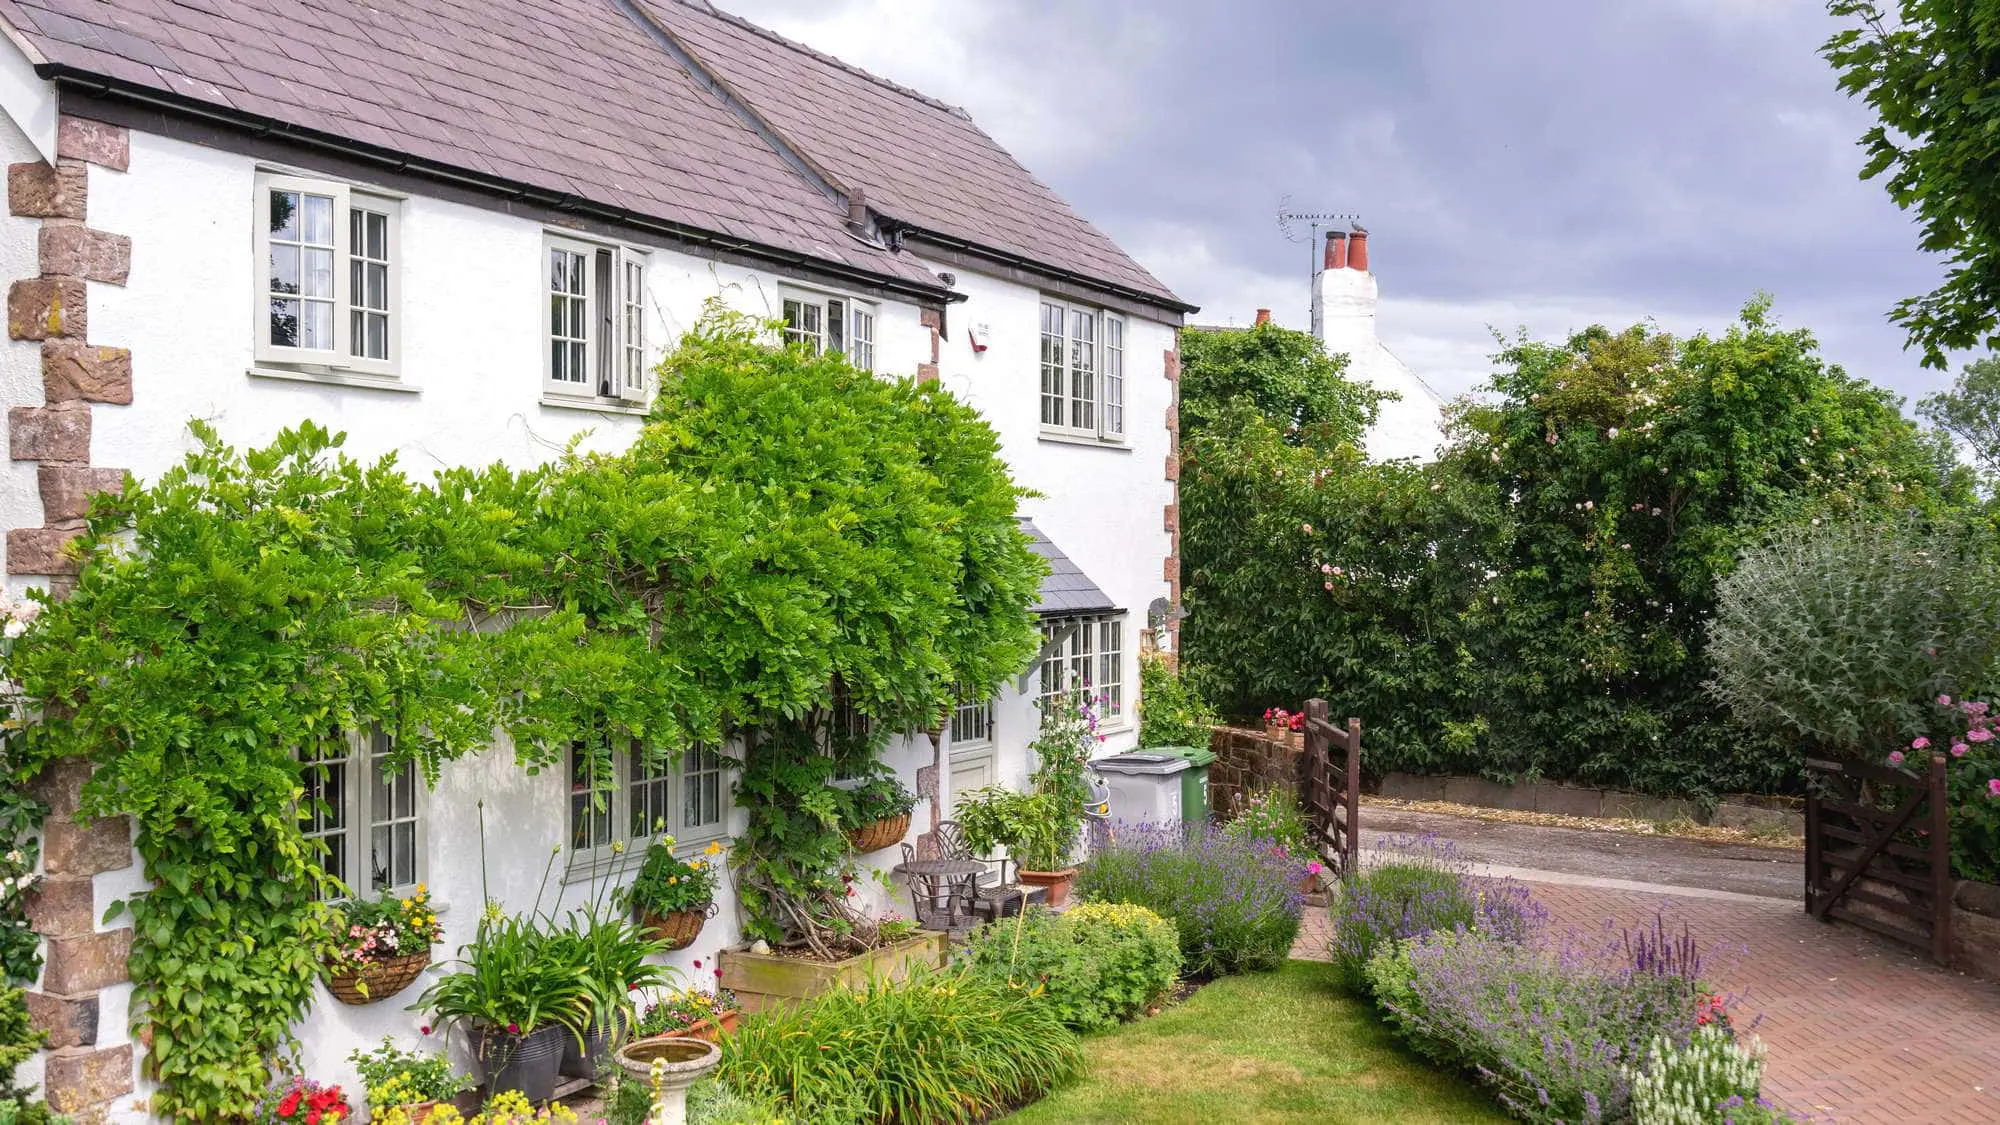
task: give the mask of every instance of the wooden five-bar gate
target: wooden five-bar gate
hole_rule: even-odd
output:
[[[1924,772],[1855,762],[1807,759],[1805,910],[1820,921],[1839,919],[1927,950],[1941,964],[1948,963],[1951,949],[1952,896],[1945,756],[1933,753]]]
[[[1298,761],[1297,792],[1317,849],[1342,880],[1354,876],[1359,852],[1360,720],[1350,717],[1343,729],[1329,721],[1329,706],[1324,699],[1311,699],[1305,702],[1304,747]]]

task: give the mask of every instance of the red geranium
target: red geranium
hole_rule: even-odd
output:
[[[261,1104],[255,1119],[258,1125],[335,1125],[351,1115],[352,1111],[339,1085],[325,1085],[303,1078],[293,1078],[272,1089]]]

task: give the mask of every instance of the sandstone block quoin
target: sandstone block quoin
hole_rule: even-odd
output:
[[[25,999],[32,1025],[47,1035],[47,1047],[54,1049],[95,1045],[99,1021],[99,1004],[96,996],[73,997],[33,991],[26,993]]]
[[[86,1107],[101,1106],[133,1091],[133,1048],[129,1043],[117,1047],[98,1049],[73,1048],[49,1052],[47,1059],[44,1084],[51,1099],[65,1106]]]
[[[81,162],[62,159],[53,167],[44,162],[16,163],[8,167],[8,197],[10,214],[23,217],[56,218],[82,220],[86,217],[87,169]]]
[[[81,403],[67,403],[45,407],[14,407],[9,414],[11,459],[84,463],[90,458],[91,416],[88,405]]]
[[[51,339],[42,343],[42,370],[46,401],[52,405],[73,402],[128,404],[132,402],[132,364],[130,351],[123,348],[95,346],[77,340]]]
[[[58,157],[84,161],[119,171],[126,171],[129,167],[129,132],[126,128],[82,117],[64,116],[58,122],[57,147]]]
[[[109,986],[129,981],[128,962],[134,933],[129,927],[100,932],[50,938],[46,943],[46,956],[42,987],[47,992],[72,996],[89,994]]]
[[[8,298],[8,326],[10,338],[18,340],[43,340],[60,337],[83,339],[87,331],[87,291],[84,280],[74,277],[53,277],[14,281],[10,287]]]

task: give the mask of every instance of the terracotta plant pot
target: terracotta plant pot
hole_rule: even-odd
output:
[[[431,962],[431,953],[427,950],[420,954],[369,963],[357,970],[334,973],[327,981],[328,990],[343,1003],[356,1006],[371,1004],[388,998],[408,987]]]
[[[667,943],[669,949],[677,950],[690,946],[700,933],[711,910],[712,906],[696,910],[671,912],[663,915],[641,910],[640,924],[649,936]]]
[[[1046,906],[1053,908],[1063,905],[1066,901],[1069,888],[1076,874],[1075,867],[1057,871],[1037,871],[1023,868],[1018,870],[1019,883],[1029,886],[1039,886],[1047,888]]]
[[[911,822],[911,814],[905,813],[896,817],[877,821],[849,832],[850,847],[857,853],[867,853],[887,848],[901,842],[907,833]]]
[[[742,1013],[736,1010],[730,1010],[721,1013],[711,1020],[700,1021],[688,1027],[666,1031],[660,1035],[646,1038],[675,1038],[694,1039],[717,1044],[723,1038],[735,1032]]]

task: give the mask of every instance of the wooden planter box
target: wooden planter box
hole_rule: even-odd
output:
[[[784,955],[728,950],[720,954],[721,986],[735,993],[745,1013],[754,1013],[771,1006],[810,998],[842,986],[859,986],[875,975],[897,980],[907,977],[914,966],[940,967],[946,955],[946,935],[941,932],[924,932],[898,943],[837,962],[824,962]]]

